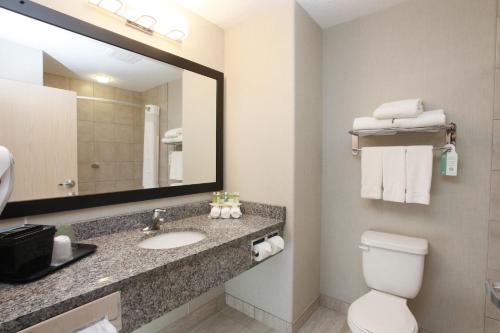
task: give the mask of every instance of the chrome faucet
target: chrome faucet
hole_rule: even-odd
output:
[[[156,231],[160,229],[160,224],[164,222],[164,218],[162,218],[160,217],[160,213],[165,213],[166,211],[165,209],[161,209],[157,208],[159,209],[154,209],[153,214],[152,221],[151,225],[146,227],[142,229],[142,231],[147,233]]]

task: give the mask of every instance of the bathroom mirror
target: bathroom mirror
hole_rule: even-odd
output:
[[[222,189],[222,112],[223,74],[214,70],[94,26],[28,1],[0,1],[0,49],[0,144],[10,150],[15,160],[15,177],[14,190],[2,218],[36,214],[210,191]]]

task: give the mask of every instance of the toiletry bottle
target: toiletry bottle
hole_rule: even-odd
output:
[[[235,204],[239,204],[240,202],[240,196],[239,192],[234,192],[233,195],[233,199]]]
[[[224,192],[223,201],[224,203],[228,202],[228,192]]]

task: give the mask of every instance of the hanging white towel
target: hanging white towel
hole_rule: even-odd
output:
[[[430,193],[432,177],[433,161],[433,146],[412,146],[407,147],[406,160],[406,203],[415,203],[427,205],[430,203]]]
[[[393,123],[392,119],[389,119],[381,120],[371,117],[359,117],[354,119],[353,124],[353,130],[367,130],[376,129],[389,128],[393,127]]]
[[[382,199],[382,154],[383,148],[379,147],[365,147],[361,155],[361,168],[362,172],[361,179],[361,197],[367,199]]]
[[[406,118],[412,118],[416,117],[423,112],[423,104],[421,99],[409,99],[407,100],[402,100],[383,104],[374,111],[373,117],[377,119],[383,119]]]
[[[154,188],[159,187],[158,175],[159,153],[159,107],[155,105],[146,105],[145,112],[144,146],[143,153],[143,188]]]
[[[183,180],[183,162],[182,151],[175,151],[170,153],[170,163],[169,165],[170,169],[169,176],[170,180],[174,180],[181,181]]]
[[[424,112],[415,118],[394,119],[394,127],[414,128],[417,127],[438,126],[446,124],[446,116],[443,110],[435,110],[429,111]]]
[[[406,147],[384,147],[382,154],[383,184],[383,200],[388,201],[404,203],[405,201],[406,177]]]

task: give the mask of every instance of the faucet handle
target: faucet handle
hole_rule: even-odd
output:
[[[157,218],[158,217],[160,213],[165,213],[166,211],[166,209],[163,209],[157,208],[153,210],[154,218]]]

